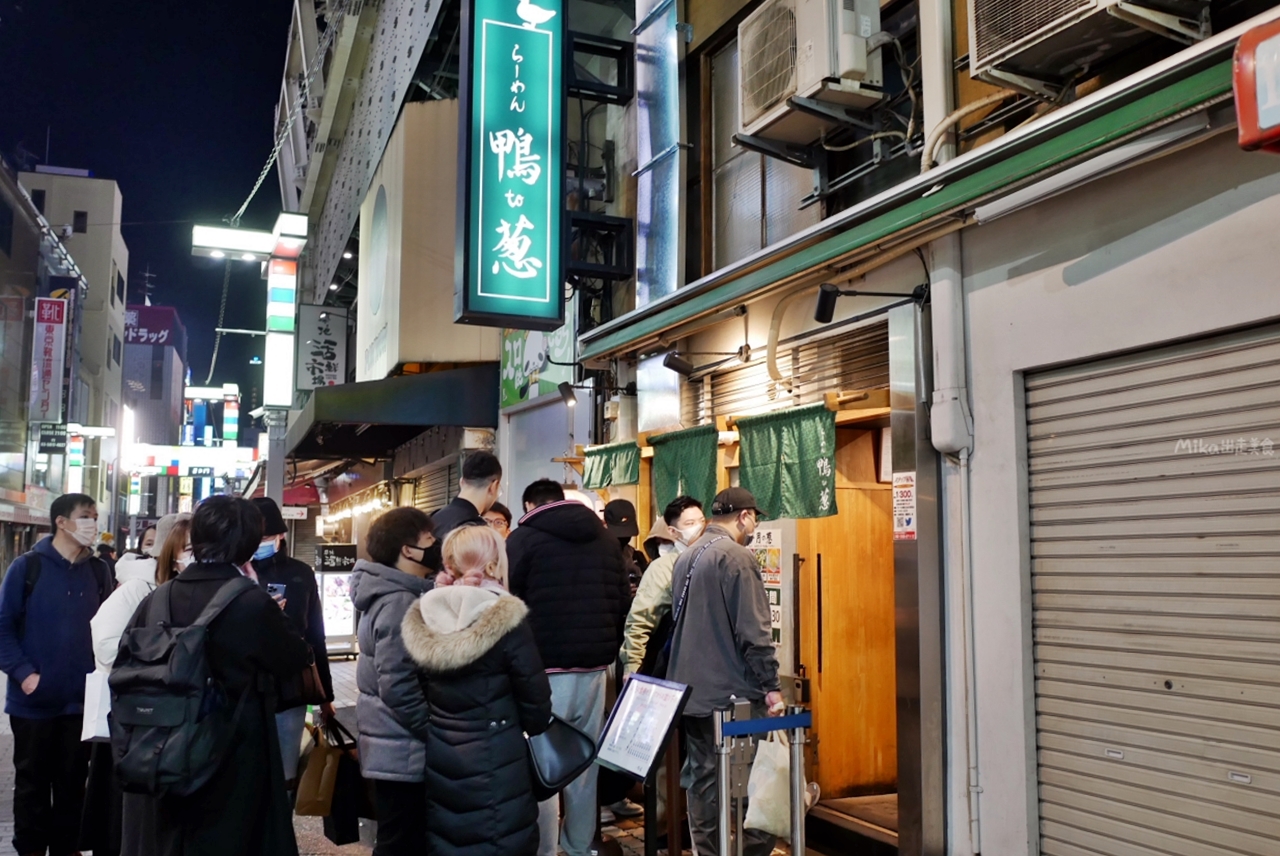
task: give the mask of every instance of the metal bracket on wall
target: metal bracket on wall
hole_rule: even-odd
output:
[[[634,223],[631,219],[584,211],[570,211],[569,215],[570,221],[570,256],[566,264],[568,273],[614,281],[626,280],[634,275]],[[596,262],[586,260],[588,243],[592,243],[599,252],[601,260]]]
[[[1107,9],[1108,13],[1114,17],[1164,37],[1186,44],[1194,44],[1207,38],[1212,34],[1209,3],[1204,4],[1198,19],[1170,13],[1131,2],[1119,2]]]
[[[814,169],[817,165],[817,160],[814,156],[812,147],[765,139],[751,135],[735,134],[732,139],[735,144],[745,149],[807,169]]]
[[[569,56],[573,58],[566,70],[566,84],[569,95],[587,100],[618,105],[627,105],[635,96],[634,67],[634,45],[629,42],[577,32],[569,31],[567,35]],[[578,55],[602,59],[607,67],[612,64],[616,83],[608,83],[598,77],[577,61]]]

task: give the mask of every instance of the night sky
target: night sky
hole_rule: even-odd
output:
[[[190,256],[191,221],[217,224],[241,205],[271,151],[274,108],[280,89],[292,7],[290,0],[130,0],[116,4],[80,0],[0,0],[0,149],[12,165],[20,159],[20,146],[43,162],[47,128],[50,133],[50,164],[92,170],[95,176],[117,180],[123,195],[123,234],[130,251],[129,291],[134,302],[148,265],[154,276],[153,304],[176,306],[187,329],[193,382],[203,384],[209,369],[223,276],[222,262]],[[224,336],[213,382],[239,382],[247,411],[261,382],[261,367],[250,366],[250,357],[261,353],[261,338]],[[234,265],[225,327],[263,329],[266,292],[255,265]],[[280,207],[279,182],[273,170],[241,223],[246,227],[271,229]]]

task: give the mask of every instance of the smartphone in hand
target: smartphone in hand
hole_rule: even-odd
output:
[[[286,585],[280,584],[268,583],[266,586],[266,590],[268,594],[277,599],[283,599],[286,594]]]

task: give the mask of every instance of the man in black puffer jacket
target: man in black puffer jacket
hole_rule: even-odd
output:
[[[551,684],[553,712],[595,737],[602,731],[605,713],[606,669],[615,661],[620,650],[629,602],[629,586],[620,547],[593,510],[579,503],[566,501],[562,487],[547,478],[533,482],[524,492],[525,515],[507,541],[511,592],[528,604],[530,625]],[[558,800],[548,800],[539,806],[540,856],[555,856],[557,841],[568,856],[589,856],[597,824],[597,770],[594,766],[564,790],[565,814],[562,835],[558,819]]]

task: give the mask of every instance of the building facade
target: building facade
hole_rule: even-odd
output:
[[[1276,679],[1276,490],[1278,294],[1269,276],[1280,159],[1239,148],[1232,68],[1240,37],[1280,19],[1275,2],[1054,4],[966,0],[637,2],[564,4],[570,28],[598,41],[574,59],[600,81],[634,80],[634,98],[567,104],[575,173],[565,186],[568,213],[627,219],[634,250],[626,277],[567,276],[568,331],[502,333],[497,423],[396,422],[395,406],[364,422],[316,394],[297,423],[295,455],[354,457],[363,449],[386,461],[381,480],[342,500],[342,521],[410,500],[430,510],[447,500],[471,427],[491,428],[514,490],[541,474],[635,501],[644,528],[679,491],[705,498],[738,483],[768,497],[770,518],[756,547],[773,601],[781,662],[815,712],[806,768],[824,792],[809,818],[814,839],[908,854],[1249,854],[1275,851]],[[290,124],[289,170],[280,173],[286,210],[306,210],[313,222],[300,288],[315,303],[355,309],[354,378],[406,390],[416,361],[382,359],[372,303],[400,269],[414,229],[380,231],[379,184],[417,156],[453,165],[447,141],[405,147],[416,113],[450,102],[452,6],[405,29],[407,4],[385,3],[337,23],[327,44],[294,27],[298,57],[333,51],[337,69],[365,68],[359,88],[311,84],[306,118]],[[448,334],[400,329],[394,346],[436,373],[449,364]],[[431,258],[440,275],[420,296],[438,317],[450,313],[448,259]],[[1263,57],[1258,92],[1280,92],[1280,66]],[[440,201],[405,181],[398,211]],[[565,258],[608,267],[599,243],[583,257],[570,239]],[[614,75],[604,57],[626,57],[629,75]],[[292,89],[287,75],[281,115],[301,96]]]
[[[95,428],[121,425],[126,302],[129,256],[120,228],[123,202],[119,187],[113,180],[93,177],[90,171],[41,166],[34,172],[21,172],[19,180],[40,212],[52,226],[90,285],[79,320],[75,378],[68,421]],[[114,475],[119,445],[115,437],[90,437],[86,437],[83,491],[95,497],[103,508],[114,508],[113,496],[120,488]]]

